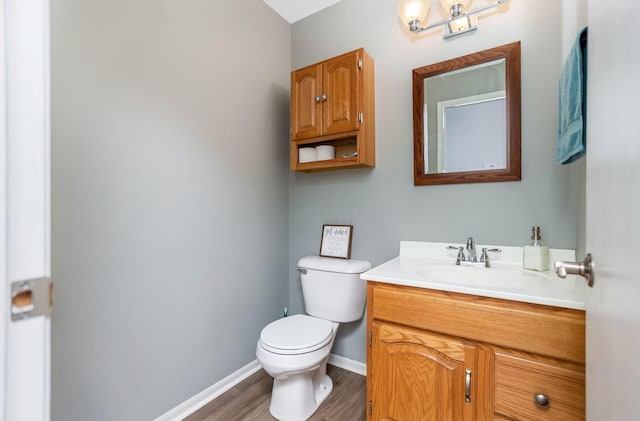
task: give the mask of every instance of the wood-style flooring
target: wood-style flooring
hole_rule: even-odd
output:
[[[184,421],[271,421],[276,420],[269,414],[269,405],[273,379],[262,369],[187,417]],[[314,421],[364,421],[366,417],[366,406],[365,377],[357,374],[328,364],[327,373],[333,381],[333,391],[309,420]]]

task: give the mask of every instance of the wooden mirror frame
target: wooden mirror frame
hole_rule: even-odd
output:
[[[521,180],[521,78],[520,41],[508,44],[419,68],[413,69],[413,104],[414,158],[414,185],[426,185],[514,181]],[[505,58],[506,121],[507,147],[506,168],[504,169],[425,174],[424,149],[425,145],[424,132],[424,79],[444,73],[497,60]]]

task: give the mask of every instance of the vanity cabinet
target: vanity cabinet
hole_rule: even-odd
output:
[[[431,420],[585,420],[585,319],[583,311],[369,281],[367,318],[369,337],[367,357],[367,380],[368,420],[426,421]]]
[[[364,49],[359,49],[331,59],[291,72],[291,108],[290,112],[291,130],[290,148],[291,154],[291,169],[298,171],[314,171],[375,166],[375,123],[374,100],[374,62]],[[299,162],[299,148],[314,148],[321,145],[329,145],[335,147],[335,158],[308,162]]]

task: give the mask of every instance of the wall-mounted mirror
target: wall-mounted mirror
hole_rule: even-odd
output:
[[[413,71],[414,153],[414,185],[420,185],[489,182],[521,180],[520,67],[520,43],[517,42],[415,69]]]

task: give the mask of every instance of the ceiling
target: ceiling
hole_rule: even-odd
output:
[[[323,9],[341,1],[342,0],[262,0],[291,24]]]

